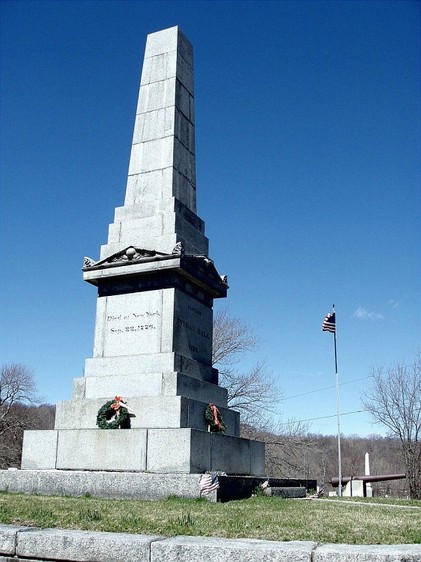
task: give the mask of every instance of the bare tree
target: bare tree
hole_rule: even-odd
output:
[[[266,442],[265,461],[266,473],[274,477],[284,478],[291,477],[309,478],[309,474],[310,451],[313,451],[317,441],[312,436],[308,434],[308,425],[298,421],[291,420],[286,423],[280,423],[274,424],[272,421],[258,427],[247,424],[242,424],[241,429],[241,436],[248,438]],[[310,477],[314,478],[313,474]]]
[[[387,427],[393,435],[399,439],[409,485],[410,498],[421,499],[421,359],[419,355],[411,364],[402,363],[386,368],[375,368],[372,373],[372,385],[364,395],[363,402],[365,409],[369,412],[376,422]]]
[[[27,405],[34,404],[39,400],[36,394],[36,385],[33,372],[22,364],[14,363],[2,365],[0,376],[0,441],[2,450],[2,454],[0,460],[0,467],[4,468],[8,466],[13,466],[19,463],[24,428],[25,430],[32,426],[31,412]]]
[[[241,353],[254,350],[257,346],[259,342],[258,338],[254,335],[249,326],[236,317],[230,316],[227,309],[216,312],[214,317],[213,328],[213,336],[212,361],[213,365],[218,364],[222,366],[232,365],[238,361],[238,354]]]
[[[262,425],[265,414],[271,411],[280,398],[274,379],[267,372],[263,362],[256,363],[250,370],[245,372],[238,369],[237,365],[244,353],[253,351],[257,348],[259,341],[248,325],[237,318],[229,315],[227,309],[215,313],[213,328],[213,365],[218,368],[220,376],[220,384],[228,390],[228,405],[242,414],[242,418],[245,423]]]

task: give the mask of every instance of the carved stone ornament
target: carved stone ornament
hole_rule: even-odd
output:
[[[93,267],[98,267],[100,266],[105,267],[108,265],[114,265],[131,263],[140,261],[140,260],[157,256],[164,256],[168,255],[152,250],[148,250],[131,246],[110,256],[102,260],[96,262],[90,258],[86,257],[84,258],[83,269],[87,269]]]
[[[109,263],[137,261],[143,258],[150,257],[154,257],[158,252],[151,250],[153,251],[133,247],[131,246],[126,249],[111,256],[106,259],[106,262]]]
[[[175,246],[171,253],[174,255],[183,255],[185,254],[185,250],[184,246],[182,242],[178,242]]]
[[[83,262],[83,266],[84,268],[88,268],[94,266],[96,262],[92,258],[88,257],[84,257]]]

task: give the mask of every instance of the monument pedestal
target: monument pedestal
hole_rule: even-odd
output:
[[[203,473],[207,471],[221,471],[229,474],[242,475],[264,475],[264,444],[260,442],[188,428],[179,429],[135,429],[113,430],[84,429],[74,430],[35,430],[26,432],[23,452],[22,469],[96,470],[103,471],[137,471],[153,473],[175,473],[180,474]]]
[[[140,472],[122,472],[78,470],[21,470],[11,469],[0,471],[0,490],[12,493],[21,493],[62,496],[88,496],[113,499],[135,499],[152,500],[165,499],[170,496],[176,496],[186,498],[200,498],[200,474],[152,474]],[[212,501],[216,501],[218,491],[214,490],[208,498]]]

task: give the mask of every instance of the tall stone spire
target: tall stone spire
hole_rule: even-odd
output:
[[[108,244],[102,247],[100,261],[84,258],[83,279],[98,288],[93,354],[85,360],[84,376],[74,379],[73,400],[58,402],[56,410],[55,429],[45,432],[26,432],[21,468],[96,471],[110,471],[105,480],[106,494],[113,488],[115,471],[135,472],[145,489],[150,474],[174,474],[173,494],[184,484],[178,475],[195,474],[211,469],[233,474],[264,475],[264,444],[240,438],[240,413],[228,408],[228,390],[218,385],[218,371],[212,367],[213,299],[226,297],[228,288],[226,277],[220,275],[207,254],[208,246],[203,223],[196,215],[192,47],[178,29],[174,27],[148,36],[135,125],[124,206],[116,209],[114,223],[110,225]],[[132,410],[131,426],[115,432],[97,422],[99,413],[107,409],[109,419],[112,397],[124,397]],[[216,407],[225,421],[225,435],[212,433],[205,414],[210,406]],[[119,492],[123,498],[132,492],[131,479]],[[199,494],[198,479],[194,480],[196,488],[195,494]],[[82,449],[83,455],[74,454]]]
[[[116,209],[114,223],[109,226],[108,244],[101,248],[101,260],[130,245],[170,254],[177,243],[182,243],[187,254],[208,255],[208,241],[204,234],[204,223],[196,214],[195,132],[194,119],[193,54],[191,44],[177,27],[148,35],[145,52],[135,123],[124,206]]]

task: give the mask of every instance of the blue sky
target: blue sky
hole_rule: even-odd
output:
[[[1,363],[20,362],[33,369],[45,402],[71,399],[72,379],[82,375],[85,358],[92,356],[96,289],[82,281],[82,256],[98,257],[116,206],[122,206],[146,34],[178,24],[194,45],[198,214],[205,221],[211,256],[220,273],[229,275],[229,297],[214,308],[225,307],[251,326],[262,342],[256,353],[242,359],[244,369],[263,359],[285,397],[275,420],[311,419],[310,431],[326,434],[336,433],[335,379],[332,335],[321,331],[323,316],[336,304],[338,328],[338,352],[343,434],[383,433],[361,411],[360,396],[372,367],[411,360],[419,349],[421,329],[420,302],[420,3],[411,1],[179,2],[73,2],[1,1],[1,279]]]

